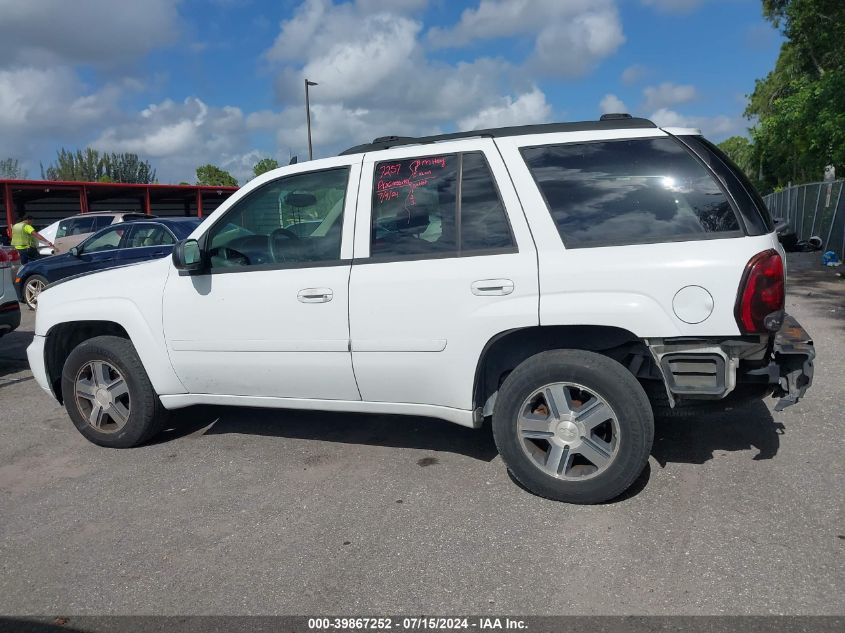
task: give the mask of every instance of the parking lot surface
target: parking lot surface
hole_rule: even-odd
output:
[[[205,408],[177,412],[171,429],[144,448],[112,451],[91,445],[76,432],[63,409],[36,386],[24,360],[34,318],[26,312],[23,327],[0,342],[0,613],[20,615],[102,614],[703,614],[845,614],[845,441],[843,434],[843,379],[845,375],[845,283],[817,266],[818,253],[791,257],[788,309],[816,339],[816,381],[805,400],[781,413],[772,412],[774,401],[684,421],[658,422],[653,453],[646,472],[624,498],[599,506],[573,506],[536,498],[512,483],[495,449],[489,428],[476,431],[422,418]]]

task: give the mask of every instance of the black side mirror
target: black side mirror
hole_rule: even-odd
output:
[[[81,249],[77,246],[73,246],[68,252],[69,254],[74,257],[78,257],[81,253]]]
[[[177,270],[191,274],[199,272],[203,269],[203,258],[202,251],[196,239],[187,239],[177,243],[173,250],[172,257],[173,263]]]

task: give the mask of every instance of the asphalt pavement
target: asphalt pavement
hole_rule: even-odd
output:
[[[71,614],[582,614],[845,614],[845,449],[843,407],[845,359],[845,283],[817,265],[819,254],[791,256],[788,309],[816,339],[816,382],[802,403],[775,414],[772,401],[691,420],[658,423],[650,465],[631,491],[618,500],[598,506],[573,506],[540,499],[519,488],[508,476],[487,428],[475,431],[431,419],[200,407],[178,413],[173,427],[146,447],[114,451],[89,444],[77,433],[62,408],[37,387],[24,360],[34,318],[27,311],[21,329],[0,340],[0,614],[56,616]]]

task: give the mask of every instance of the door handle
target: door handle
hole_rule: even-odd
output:
[[[331,301],[333,297],[333,291],[328,288],[307,288],[299,291],[297,297],[300,302],[305,303],[323,303]]]
[[[488,280],[480,280],[472,283],[471,288],[473,294],[479,296],[499,296],[508,295],[512,293],[514,289],[514,281],[507,279],[492,279]]]

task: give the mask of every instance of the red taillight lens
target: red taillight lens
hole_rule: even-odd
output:
[[[769,315],[783,310],[785,298],[783,260],[776,250],[769,250],[756,255],[748,262],[740,284],[735,311],[736,321],[741,331],[747,334],[766,332],[765,318]]]
[[[7,253],[4,249],[0,248],[0,268],[7,268],[11,266],[11,254]]]

